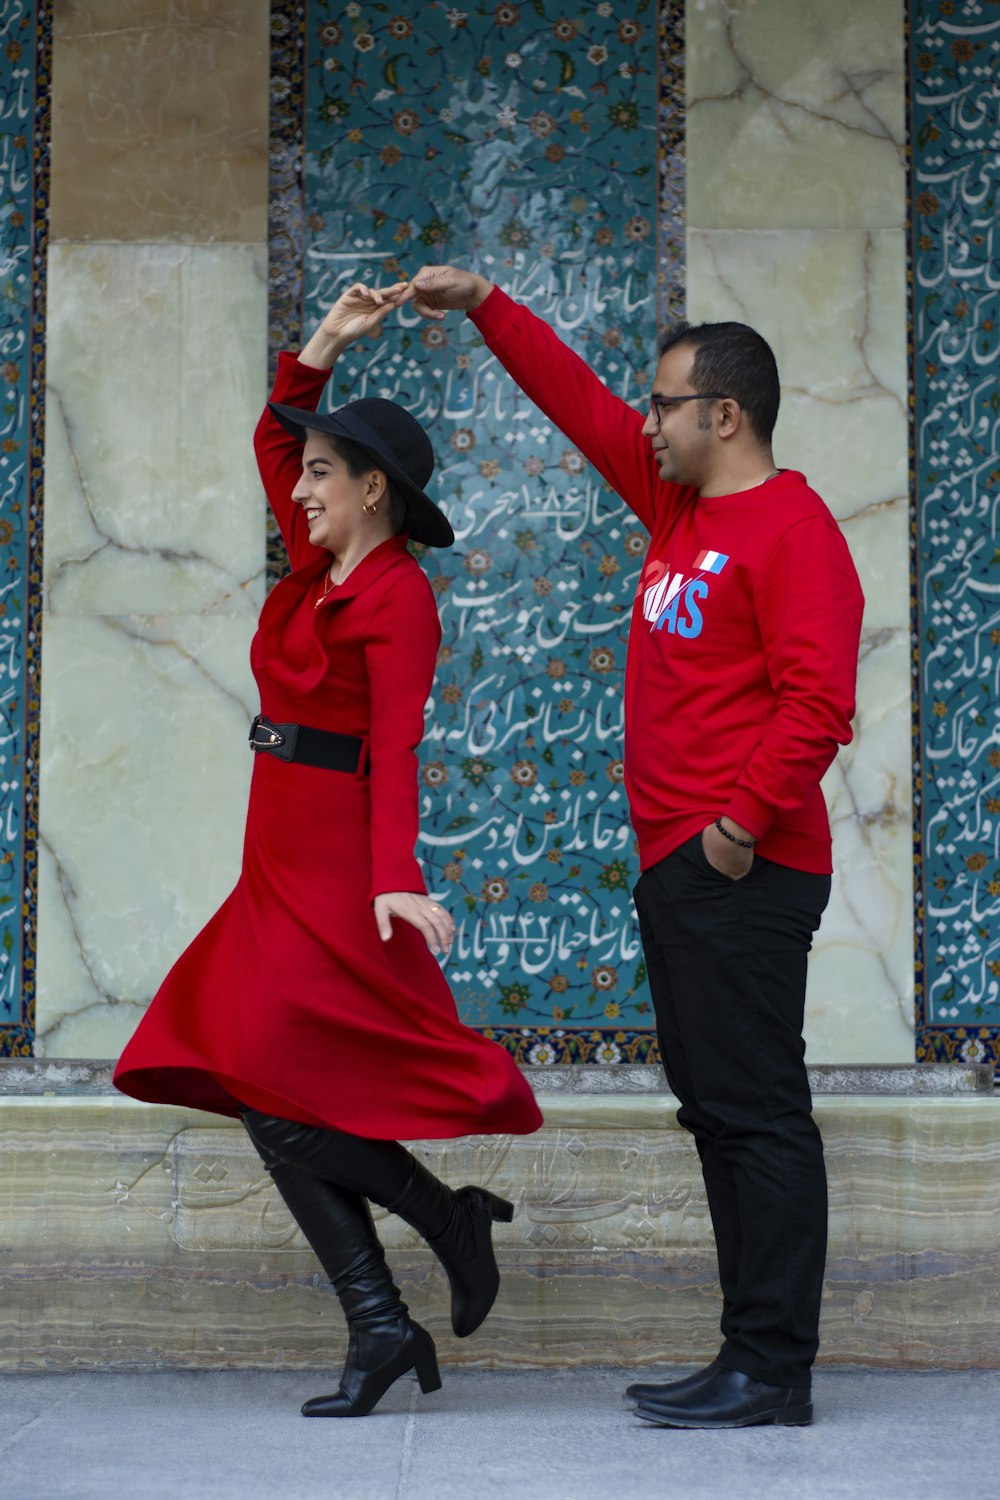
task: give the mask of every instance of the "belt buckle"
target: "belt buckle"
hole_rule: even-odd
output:
[[[257,715],[253,720],[249,737],[251,748],[255,751],[266,751],[286,761],[292,761],[294,757],[298,731],[298,724],[276,726],[263,715]]]

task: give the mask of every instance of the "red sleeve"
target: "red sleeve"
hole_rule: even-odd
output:
[[[284,428],[265,406],[254,435],[254,447],[263,486],[282,535],[293,571],[316,558],[316,549],[308,542],[308,527],[300,506],[290,498],[301,473],[303,444]],[[283,404],[310,410],[316,409],[331,372],[305,365],[290,353],[282,352],[279,356],[275,381],[270,400]]]
[[[776,708],[744,770],[725,813],[759,839],[778,818],[798,807],[818,784],[837,753],[838,745],[851,742],[863,598],[856,571],[844,538],[832,520],[816,517],[802,520],[785,532],[761,569],[753,594],[771,684],[777,696]]]
[[[645,416],[614,395],[581,358],[569,349],[544,321],[495,287],[481,305],[468,315],[482,334],[487,345],[522,390],[568,438],[585,455],[651,533],[654,526],[654,511],[685,497],[690,492],[661,480],[647,439],[641,435]]]
[[[424,709],[431,692],[441,631],[434,597],[426,576],[420,570],[407,572],[379,602],[365,646],[370,695],[369,759],[371,790],[371,822],[372,896],[391,891],[427,892],[422,873],[413,852],[418,833],[418,766],[416,750],[424,734]]]

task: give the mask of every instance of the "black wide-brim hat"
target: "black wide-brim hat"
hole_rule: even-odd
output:
[[[451,524],[440,508],[423,491],[433,472],[434,456],[432,445],[423,427],[403,406],[383,398],[363,398],[345,405],[330,413],[321,413],[270,402],[269,409],[286,430],[304,441],[309,430],[335,435],[353,442],[373,458],[373,467],[383,470],[404,503],[406,519],[405,528],[412,540],[436,547],[453,546],[455,537]]]

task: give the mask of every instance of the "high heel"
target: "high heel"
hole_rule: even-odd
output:
[[[442,1384],[433,1340],[422,1326],[408,1319],[404,1311],[402,1315],[377,1322],[359,1320],[351,1326],[348,1354],[339,1388],[335,1393],[306,1400],[301,1409],[305,1417],[358,1417],[368,1415],[395,1381],[411,1371],[415,1371],[422,1393],[426,1394],[440,1389]]]
[[[492,1223],[497,1222],[512,1222],[514,1205],[480,1187],[467,1186],[454,1191],[448,1224],[440,1234],[427,1237],[427,1243],[441,1262],[447,1274],[452,1295],[451,1320],[455,1337],[466,1338],[481,1325],[491,1310],[499,1290],[500,1277],[492,1242]]]
[[[477,1189],[487,1203],[493,1221],[509,1223],[513,1221],[514,1207],[512,1203],[482,1189]]]
[[[422,1394],[429,1394],[442,1388],[442,1382],[437,1361],[436,1348],[429,1334],[419,1325],[411,1324],[423,1337],[418,1348],[414,1352],[414,1368]]]

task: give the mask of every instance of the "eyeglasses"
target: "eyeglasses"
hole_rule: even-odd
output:
[[[658,428],[661,423],[663,411],[679,403],[695,400],[705,400],[728,399],[723,393],[696,393],[688,395],[669,397],[655,395],[651,396],[650,413]]]

